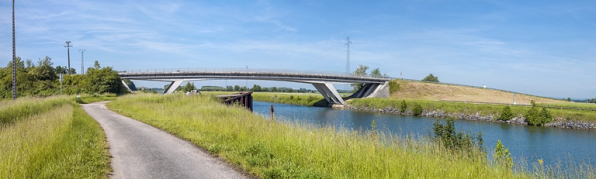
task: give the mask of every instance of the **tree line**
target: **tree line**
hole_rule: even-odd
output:
[[[59,74],[68,74],[68,68],[61,66],[55,66],[50,57],[46,56],[46,58],[40,59],[35,63],[30,59],[23,61],[20,57],[16,57],[17,96],[48,96],[60,94],[60,83]],[[70,71],[73,75],[64,75],[62,84],[63,94],[71,95],[83,93],[92,94],[110,93],[121,94],[127,92],[122,84],[121,79],[117,72],[110,67],[101,67],[98,61],[95,61],[94,66],[88,68],[86,74],[76,74],[76,70],[72,67]],[[13,65],[11,60],[6,67],[0,69],[0,98],[5,99],[12,98],[12,71]]]

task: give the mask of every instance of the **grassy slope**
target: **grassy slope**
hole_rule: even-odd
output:
[[[413,104],[420,104],[426,110],[440,110],[448,113],[473,115],[479,113],[482,115],[491,115],[498,116],[505,105],[511,104],[511,93],[496,90],[439,84],[406,81],[402,80],[396,80],[400,86],[400,90],[392,94],[389,99],[379,98],[355,99],[349,100],[348,103],[357,107],[371,107],[381,109],[387,107],[399,109],[401,101],[405,100],[408,106],[407,110],[412,110]],[[596,104],[572,103],[567,101],[517,94],[515,102],[529,104],[531,100],[535,100],[539,106],[550,106],[549,110],[555,119],[581,121],[596,121],[596,111],[584,110],[578,110],[575,108],[592,109],[596,109]],[[522,106],[510,106],[514,115],[525,115],[530,107]],[[496,103],[504,103],[502,104],[475,104],[469,102]],[[448,102],[451,101],[467,101],[467,103],[457,102]]]
[[[273,177],[286,178],[521,178],[528,176],[511,173],[511,170],[490,166],[481,154],[471,155],[458,155],[444,150],[431,143],[404,138],[387,138],[374,132],[362,133],[354,131],[329,128],[316,128],[300,124],[290,124],[271,122],[240,107],[226,107],[211,97],[206,96],[160,95],[147,95],[123,96],[107,105],[110,109],[170,132],[175,135],[188,140],[259,177],[269,178]]]
[[[46,99],[22,99],[2,103],[9,104],[0,108],[1,114],[15,117],[0,125],[0,149],[0,178],[107,178],[110,171],[109,156],[105,135],[100,125],[83,111],[78,105],[71,102],[65,97],[53,97]]]
[[[461,101],[476,102],[497,103],[512,104],[512,93],[490,89],[475,88],[471,87],[440,84],[419,82],[400,80],[396,80],[400,87],[400,90],[390,95],[392,99],[430,100],[433,101]],[[531,100],[533,100],[537,103],[570,103],[566,101],[527,95],[521,94],[516,94],[515,97],[517,104],[524,104],[529,105]]]

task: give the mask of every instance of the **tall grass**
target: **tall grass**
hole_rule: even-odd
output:
[[[101,126],[84,112],[79,106],[61,97],[46,99],[22,99],[12,102],[13,106],[3,107],[4,112],[10,112],[12,116],[21,116],[19,120],[13,120],[9,123],[0,124],[0,162],[0,178],[107,178],[110,171],[109,156],[107,149],[107,143]],[[22,113],[12,112],[8,108]],[[38,108],[44,111],[33,111]]]
[[[36,98],[30,97],[20,98],[15,101],[10,100],[4,101],[0,101],[0,124],[11,123],[19,120],[23,118],[26,118],[32,115],[39,114],[71,102],[67,97],[59,97],[55,97],[41,98]]]
[[[525,178],[529,176],[524,173],[518,173],[506,168],[493,166],[487,161],[483,152],[474,152],[470,155],[450,151],[437,144],[424,140],[396,137],[378,131],[366,132],[332,128],[318,128],[303,124],[276,122],[270,121],[258,115],[253,114],[241,107],[226,107],[210,96],[154,95],[127,95],[108,104],[109,109],[170,132],[175,135],[188,140],[216,155],[232,163],[240,166],[254,175],[265,178]]]

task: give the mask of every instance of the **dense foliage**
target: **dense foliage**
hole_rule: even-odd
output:
[[[421,105],[419,104],[414,104],[414,106],[412,110],[412,112],[414,116],[418,116],[422,114],[423,113],[423,109]]]
[[[510,107],[509,106],[505,106],[501,112],[498,118],[496,119],[506,121],[511,119],[515,116],[514,115],[512,112]]]
[[[60,94],[60,87],[59,74],[66,72],[66,68],[58,66],[54,67],[50,57],[46,57],[43,59],[39,59],[36,65],[30,60],[22,61],[20,57],[17,57],[16,62],[17,84],[17,96],[47,96]],[[125,91],[121,82],[121,79],[117,72],[110,67],[101,68],[96,60],[94,67],[87,68],[87,74],[79,75],[64,75],[64,79],[62,83],[63,94],[96,93],[114,93],[119,94]],[[0,98],[4,99],[12,97],[12,61],[4,68],[0,68]],[[74,68],[70,70],[74,73]]]
[[[531,101],[532,105],[531,109],[527,112],[526,118],[528,122],[528,124],[538,126],[542,126],[547,123],[552,121],[552,116],[548,110],[547,110],[544,106],[540,112],[539,112],[536,105],[534,101]]]
[[[454,120],[449,119],[447,119],[445,124],[438,120],[433,123],[434,140],[439,142],[445,147],[453,150],[457,150],[472,151],[475,147],[482,148],[483,142],[482,135],[483,134],[479,133],[475,135],[468,134],[471,132],[458,132],[455,128],[454,124]]]
[[[427,82],[436,82],[438,83],[439,81],[438,76],[434,76],[432,73],[430,74],[423,79],[422,80],[422,81]]]
[[[496,163],[496,164],[507,167],[508,168],[512,168],[513,166],[513,160],[509,151],[501,142],[501,140],[498,140],[494,150],[493,158]]]

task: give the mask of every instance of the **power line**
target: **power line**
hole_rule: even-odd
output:
[[[69,48],[73,46],[69,44],[72,42],[70,41],[66,41],[66,45],[67,44],[65,47],[67,48],[68,56],[68,72],[69,76],[71,74],[70,59],[70,55]]]
[[[12,96],[13,100],[16,100],[17,96],[16,81],[16,53],[15,34],[15,13],[14,7],[15,1],[13,0],[12,3],[12,43],[13,61],[12,66],[13,64],[12,75],[13,76],[12,81],[13,91]]]
[[[85,74],[84,71],[84,57],[83,53],[87,50],[85,49],[79,49],[79,50],[81,53],[81,72],[79,73],[84,74]]]

